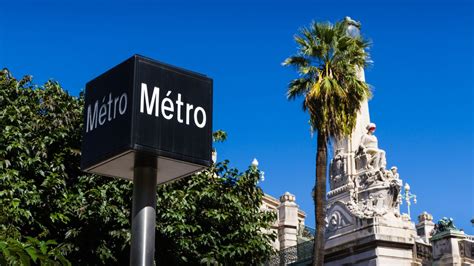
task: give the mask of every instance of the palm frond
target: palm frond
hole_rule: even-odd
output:
[[[306,58],[302,56],[296,55],[294,56],[288,57],[287,60],[286,58],[282,64],[282,65],[286,66],[290,66],[303,67],[310,65],[310,61]]]
[[[292,100],[299,96],[302,96],[306,94],[310,87],[311,81],[310,79],[304,78],[298,78],[291,81],[288,87],[287,96],[288,99]]]
[[[295,40],[298,45],[298,50],[296,54],[287,58],[282,65],[295,67],[300,77],[291,81],[288,86],[287,97],[292,100],[300,96],[304,96],[303,110],[309,112],[311,125],[316,130],[329,138],[339,137],[350,134],[355,126],[357,115],[363,101],[370,97],[370,88],[368,84],[358,79],[358,70],[367,66],[370,62],[368,51],[369,44],[371,43],[359,36],[353,37],[346,35],[347,25],[342,21],[335,24],[314,22],[299,30],[299,34],[295,36]]]

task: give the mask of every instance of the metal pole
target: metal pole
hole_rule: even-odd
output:
[[[411,205],[410,200],[408,197],[407,202],[408,215],[410,218],[411,221],[410,207],[410,203]]]
[[[130,257],[130,265],[135,266],[148,266],[154,265],[155,243],[155,232],[156,214],[155,210],[156,204],[157,166],[156,159],[147,159],[137,154],[135,160],[133,194],[132,219],[132,233]]]

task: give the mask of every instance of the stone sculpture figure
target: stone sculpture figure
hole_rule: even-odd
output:
[[[452,218],[443,217],[441,220],[439,220],[437,224],[436,223],[434,229],[436,233],[438,233],[451,230],[457,230],[457,229]]]
[[[384,174],[384,178],[388,181],[390,181],[394,179],[397,180],[399,180],[399,176],[398,169],[396,166],[392,166],[390,169],[390,171],[385,171]]]
[[[378,142],[377,138],[374,134],[376,127],[375,123],[371,123],[366,127],[367,133],[361,137],[361,142],[357,154],[360,155],[367,155],[367,162],[366,169],[374,169],[379,170],[377,169],[384,170],[386,167],[386,160],[385,151],[378,148]]]
[[[392,166],[390,170],[392,174],[394,179],[399,179],[399,177],[398,168],[396,166]]]
[[[345,174],[344,168],[345,166],[344,157],[342,154],[343,149],[337,149],[334,157],[331,162],[330,169],[330,179],[331,189],[334,189],[340,186],[340,182],[341,182]]]

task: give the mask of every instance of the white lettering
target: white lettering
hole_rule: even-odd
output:
[[[153,111],[153,108],[155,108],[155,116],[158,117],[159,115],[159,89],[158,87],[154,87],[151,101],[149,101],[148,94],[147,84],[143,83],[141,83],[141,93],[140,108],[140,112],[143,113],[146,104],[146,110],[148,115],[151,115]]]
[[[193,109],[193,105],[189,104],[186,104],[186,124],[189,125],[189,114],[192,109]]]
[[[126,93],[124,93],[120,96],[119,105],[119,111],[120,115],[123,115],[125,112],[127,108],[127,97]],[[123,103],[125,104],[122,104]]]
[[[112,100],[112,96],[110,92],[109,95],[109,100],[107,104],[108,104],[108,121],[111,121],[112,120],[111,113],[112,113],[111,110],[111,105],[113,101]]]
[[[105,123],[106,119],[107,112],[107,108],[106,105],[101,105],[99,112],[99,124],[102,125]]]
[[[181,107],[183,104],[183,102],[181,100],[181,95],[182,94],[178,93],[178,97],[176,101],[177,109],[177,120],[179,123],[183,123],[183,119],[181,117]]]
[[[168,120],[172,119],[173,118],[173,114],[166,114],[167,111],[174,112],[174,106],[172,100],[169,98],[164,98],[161,104],[161,108],[163,117]],[[168,91],[166,95],[166,97],[169,97],[171,93],[171,91]],[[168,105],[165,104],[168,103]]]
[[[206,125],[206,115],[205,110],[201,107],[199,106],[195,109],[194,114],[194,121],[197,127],[202,128]],[[198,112],[201,112],[202,114],[202,120],[200,124],[198,121]]]
[[[127,104],[128,100],[126,92],[119,97],[113,98],[112,93],[109,93],[107,102],[106,99],[108,97],[104,96],[100,105],[99,104],[99,100],[96,100],[93,104],[94,106],[92,111],[91,104],[87,105],[86,128],[86,132],[89,132],[97,128],[98,124],[100,126],[104,125],[107,121],[111,121],[116,118],[117,114],[117,105],[119,115],[125,114],[127,110]]]
[[[178,123],[185,123],[189,125],[193,122],[198,128],[204,128],[207,123],[207,115],[205,109],[200,106],[195,106],[192,104],[183,102],[181,93],[174,94],[170,89],[164,94],[164,98],[160,98],[160,87],[154,87],[152,92],[148,91],[148,85],[145,83],[141,83],[140,102],[140,112],[149,115],[153,115],[158,118],[160,114],[167,120],[172,120],[175,116]],[[122,114],[121,110],[122,104],[122,96],[119,103],[119,108],[120,114]],[[117,103],[115,99],[115,106]],[[151,94],[151,98],[148,96]]]
[[[119,97],[116,97],[114,100],[114,114],[113,118],[115,119],[116,118],[116,114],[117,104],[119,101]]]
[[[87,108],[87,115],[86,128],[86,132],[92,131],[93,129],[97,127],[97,123],[98,105],[98,101],[96,101],[94,105],[93,115],[91,117],[91,106],[90,104]]]

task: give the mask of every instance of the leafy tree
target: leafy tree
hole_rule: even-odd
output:
[[[79,168],[81,137],[83,98],[70,96],[57,82],[49,81],[40,87],[33,85],[29,76],[17,81],[6,69],[0,73],[0,182],[0,264],[44,264],[48,265],[63,264],[95,265],[100,264],[129,264],[130,214],[132,199],[132,183],[125,180],[102,177],[81,172]],[[270,241],[276,236],[264,233],[274,218],[274,214],[259,211],[263,193],[257,185],[259,170],[251,167],[243,173],[230,169],[226,160],[193,176],[158,188],[157,217],[157,261],[176,264],[187,263],[214,263],[251,264],[262,262],[272,252]],[[216,135],[222,140],[227,135],[222,131]]]
[[[262,263],[274,252],[270,243],[276,236],[265,233],[263,229],[268,228],[275,218],[275,212],[263,212],[259,209],[262,203],[263,193],[256,184],[260,176],[259,170],[253,166],[241,174],[235,169],[228,168],[228,162],[224,161],[202,172],[198,173],[191,178],[185,179],[160,188],[157,202],[158,232],[156,236],[157,241],[158,261],[167,264],[191,264],[208,263],[255,264]]]
[[[26,237],[26,243],[13,238],[8,238],[0,240],[0,249],[2,253],[0,256],[0,265],[30,265],[31,261],[34,263],[38,263],[42,265],[55,265],[60,263],[64,265],[70,265],[70,262],[61,254],[60,249],[56,248],[57,244],[55,241],[51,240],[45,241],[41,241],[35,238],[30,237]]]
[[[287,94],[289,100],[293,100],[300,96],[304,97],[303,104],[303,110],[309,112],[311,128],[317,132],[316,175],[313,199],[314,199],[317,230],[314,253],[313,265],[323,265],[324,259],[324,243],[326,192],[327,160],[327,147],[330,140],[350,135],[355,127],[357,115],[363,101],[371,95],[368,84],[358,78],[358,70],[368,65],[368,42],[358,35],[352,35],[347,32],[349,24],[354,22],[346,19],[335,24],[314,22],[309,26],[301,29],[295,40],[298,45],[298,50],[296,54],[287,58],[282,65],[295,67],[300,76],[289,83]],[[353,28],[360,25],[352,25]]]
[[[74,171],[73,165],[64,165],[65,162],[79,158],[79,150],[73,148],[79,145],[79,134],[75,128],[79,128],[80,105],[79,101],[72,101],[69,96],[62,91],[57,83],[53,82],[46,83],[43,89],[36,89],[30,84],[31,78],[26,77],[19,81],[13,78],[8,71],[3,70],[0,75],[0,155],[0,246],[2,250],[1,260],[26,264],[29,256],[34,263],[37,259],[41,262],[55,261],[66,263],[62,255],[64,251],[64,245],[55,245],[58,234],[64,233],[65,224],[70,221],[72,217],[67,202],[65,188],[74,181],[68,175]]]

